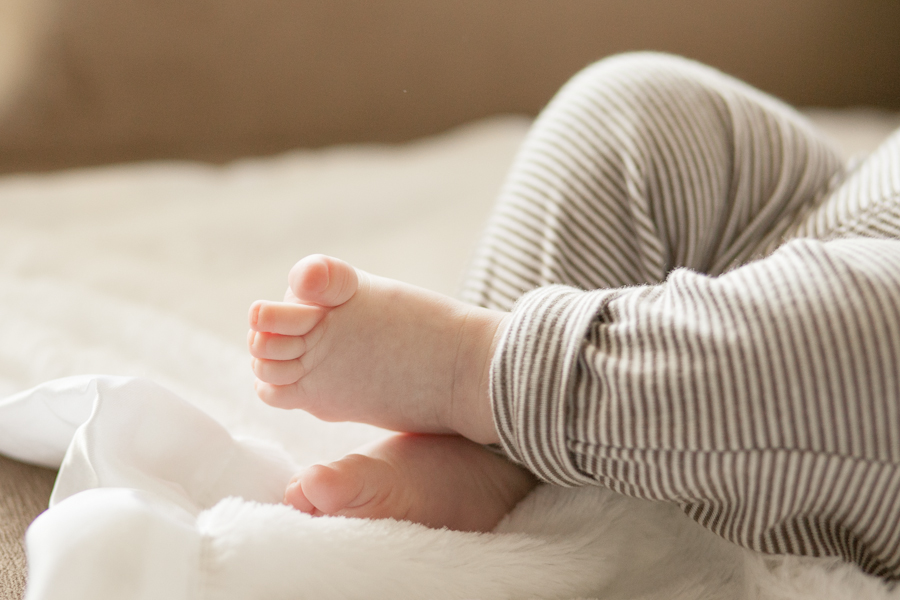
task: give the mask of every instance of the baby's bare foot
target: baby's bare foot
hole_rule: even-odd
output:
[[[363,273],[336,259],[315,254],[302,260],[290,271],[290,288],[284,303],[258,301],[251,307],[249,344],[260,398],[277,407],[303,409],[325,420],[363,422],[399,431],[434,433],[459,433],[481,443],[498,442],[488,395],[488,372],[495,339],[507,313],[475,307],[423,289]]]
[[[295,476],[285,493],[285,503],[312,515],[335,515],[363,518],[389,518],[412,521],[436,528],[446,527],[462,531],[490,531],[537,483],[531,474],[482,447],[459,436],[397,434],[329,465],[312,466]]]

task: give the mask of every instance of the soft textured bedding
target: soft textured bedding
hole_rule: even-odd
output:
[[[438,138],[396,147],[346,147],[236,163],[223,168],[162,163],[7,178],[0,182],[0,399],[0,453],[23,461],[61,469],[49,509],[29,532],[30,598],[580,598],[900,598],[900,593],[835,561],[766,557],[730,546],[668,506],[619,497],[599,489],[538,488],[491,535],[436,531],[407,523],[307,517],[277,504],[285,481],[298,465],[334,458],[383,432],[363,425],[321,423],[302,413],[277,411],[254,399],[245,343],[247,306],[256,298],[280,298],[289,266],[305,253],[322,252],[339,256],[362,268],[452,294],[505,171],[529,123],[521,119],[487,121]],[[869,150],[900,122],[893,113],[819,111],[810,114],[844,144],[848,156]]]

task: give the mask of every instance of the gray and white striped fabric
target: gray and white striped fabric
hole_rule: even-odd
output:
[[[761,552],[842,557],[881,577],[900,580],[900,131],[854,171],[847,173],[839,156],[793,109],[712,69],[672,56],[641,53],[609,58],[585,70],[569,83],[540,116],[515,163],[476,258],[462,296],[470,302],[513,312],[493,361],[491,390],[495,419],[505,452],[547,481],[563,485],[599,484],[636,497],[676,502],[695,520],[727,539]]]

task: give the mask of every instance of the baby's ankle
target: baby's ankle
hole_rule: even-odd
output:
[[[473,441],[483,444],[496,443],[500,441],[494,423],[490,397],[490,367],[495,348],[508,323],[508,313],[471,306],[461,326],[454,377],[454,387],[448,419],[450,428]]]

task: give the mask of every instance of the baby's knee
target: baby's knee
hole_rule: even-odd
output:
[[[658,87],[661,83],[669,79],[676,79],[688,84],[692,84],[701,86],[706,85],[711,74],[719,71],[690,59],[671,54],[647,51],[638,51],[612,55],[592,63],[573,76],[568,84],[594,86],[602,85],[608,81],[628,81],[637,86],[645,85]]]
[[[590,104],[595,110],[599,104],[608,112],[635,114],[639,116],[645,109],[657,111],[661,104],[693,105],[695,110],[703,110],[704,105],[715,110],[716,98],[729,91],[737,82],[730,77],[712,68],[679,56],[656,52],[631,52],[611,56],[598,61],[586,67],[572,77],[559,93],[553,104],[567,104],[569,109]]]

